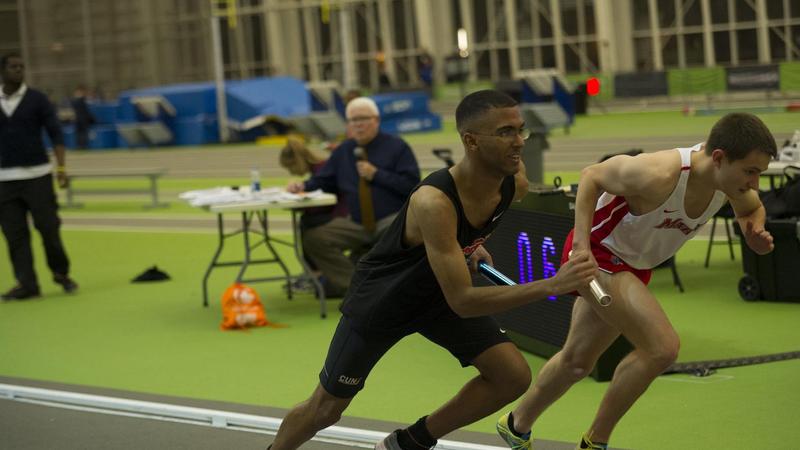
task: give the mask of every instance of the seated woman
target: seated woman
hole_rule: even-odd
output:
[[[303,142],[294,138],[289,138],[285,147],[280,151],[279,164],[288,171],[291,175],[301,177],[316,173],[326,164],[326,159],[305,146]],[[327,223],[335,217],[344,217],[348,215],[347,204],[337,195],[337,204],[329,206],[314,207],[304,209],[300,219],[300,228],[301,236],[310,229]],[[300,290],[313,290],[313,286],[305,280],[294,283],[293,289]],[[313,263],[309,259],[305,258],[316,276],[320,275]]]
[[[285,147],[280,151],[279,164],[289,171],[291,175],[300,177],[315,174],[326,164],[326,159],[306,147],[302,141],[294,138],[289,138]],[[348,213],[346,204],[339,197],[336,205],[310,208],[305,209],[300,220],[300,226],[301,232],[328,222],[334,217],[346,217]]]

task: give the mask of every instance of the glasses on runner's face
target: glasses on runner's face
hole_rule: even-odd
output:
[[[470,132],[472,134],[482,136],[495,137],[510,141],[516,139],[517,136],[521,137],[523,141],[526,140],[530,137],[531,133],[530,129],[524,128],[517,129],[513,128],[504,128],[492,134],[486,134]]]

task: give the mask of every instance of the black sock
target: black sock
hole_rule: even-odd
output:
[[[514,412],[509,412],[508,421],[509,430],[516,436],[522,438],[525,434],[529,434],[529,432],[527,433],[521,433],[514,428],[513,413]]]
[[[425,425],[426,416],[421,418],[414,424],[403,430],[398,433],[398,443],[405,449],[411,450],[424,449],[429,449],[435,446],[437,442],[437,440],[433,438]]]

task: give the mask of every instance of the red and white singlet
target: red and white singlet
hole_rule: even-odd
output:
[[[690,148],[677,148],[681,156],[681,172],[677,183],[669,198],[661,205],[648,213],[636,216],[630,213],[625,197],[603,193],[597,203],[591,231],[591,240],[594,245],[601,244],[634,269],[651,269],[672,257],[685,242],[693,237],[701,226],[707,222],[725,204],[726,196],[722,191],[716,191],[709,205],[699,217],[690,218],[685,210],[685,194],[691,166],[691,153],[702,149],[702,143]]]

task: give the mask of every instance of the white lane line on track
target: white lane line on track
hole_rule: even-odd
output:
[[[0,384],[0,397],[12,400],[82,411],[206,426],[265,434],[276,434],[282,419],[233,412],[120,398],[5,384]],[[317,433],[314,440],[324,442],[368,448],[385,437],[385,432],[337,426],[332,426]],[[503,450],[499,447],[446,440],[440,440],[435,449],[440,450]]]

